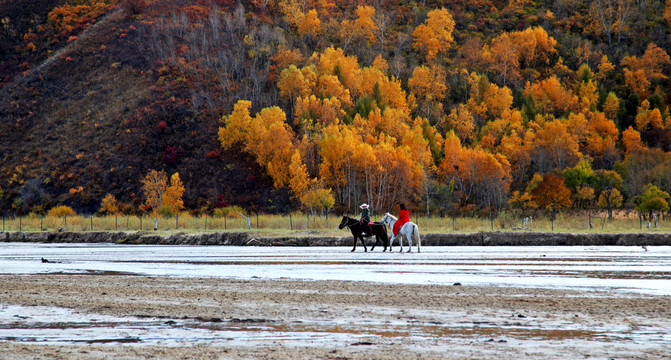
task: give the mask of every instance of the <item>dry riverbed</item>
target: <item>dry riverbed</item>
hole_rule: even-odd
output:
[[[131,276],[110,274],[81,275],[65,274],[35,275],[0,275],[0,313],[11,319],[0,324],[5,331],[25,335],[0,337],[0,359],[126,359],[151,358],[174,359],[207,358],[320,359],[496,358],[501,359],[540,358],[556,359],[577,358],[663,359],[671,352],[671,297],[590,291],[432,285],[405,285],[364,282],[201,278]],[[118,318],[120,322],[109,322],[109,329],[125,325],[125,337],[80,339],[69,341],[55,341],[25,334],[37,334],[50,329],[65,332],[87,327],[81,322],[30,320],[43,309],[58,309],[85,317]],[[106,326],[96,323],[99,332]]]

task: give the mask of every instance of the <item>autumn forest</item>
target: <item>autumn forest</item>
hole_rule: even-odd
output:
[[[551,216],[564,209],[632,209],[645,216],[657,212],[668,212],[671,189],[671,56],[671,0],[463,0],[451,1],[255,0],[239,2],[228,0],[0,0],[0,213],[9,214],[44,213],[54,208],[67,207],[83,213],[148,211],[210,213],[224,207],[269,214],[293,211],[352,213],[365,201],[378,213],[392,210],[399,201],[424,214],[493,214],[507,209],[523,215],[538,210]]]

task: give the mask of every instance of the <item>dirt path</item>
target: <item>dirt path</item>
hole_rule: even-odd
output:
[[[597,357],[601,358],[662,359],[670,354],[671,302],[670,297],[512,288],[447,286],[393,285],[360,282],[267,280],[240,281],[231,279],[85,275],[2,275],[0,279],[0,304],[64,307],[87,313],[162,319],[163,321],[216,330],[223,326],[245,329],[253,333],[287,333],[318,334],[314,338],[298,340],[258,337],[246,342],[233,338],[184,344],[151,345],[137,344],[45,344],[0,340],[0,359],[52,358],[57,359],[99,359],[113,357],[117,359],[157,358],[170,359],[207,358],[328,359],[488,358],[495,357],[499,359],[542,358],[556,359]]]

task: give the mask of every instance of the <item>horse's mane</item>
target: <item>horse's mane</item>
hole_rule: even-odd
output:
[[[395,221],[399,219],[389,213],[387,211],[386,215],[393,219]]]

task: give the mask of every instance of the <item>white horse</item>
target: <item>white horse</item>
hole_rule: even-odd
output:
[[[399,239],[400,251],[403,252],[403,247],[402,243],[404,238],[406,238],[408,242],[408,251],[406,252],[411,252],[412,248],[412,242],[413,238],[416,239],[417,247],[417,252],[421,252],[421,239],[419,235],[418,227],[415,223],[411,222],[407,222],[400,228],[398,233]],[[380,223],[389,225],[392,230],[392,235],[389,241],[389,246],[391,250],[395,236],[393,233],[393,228],[394,224],[398,219],[394,216],[388,213],[386,213],[384,217],[380,221]]]

